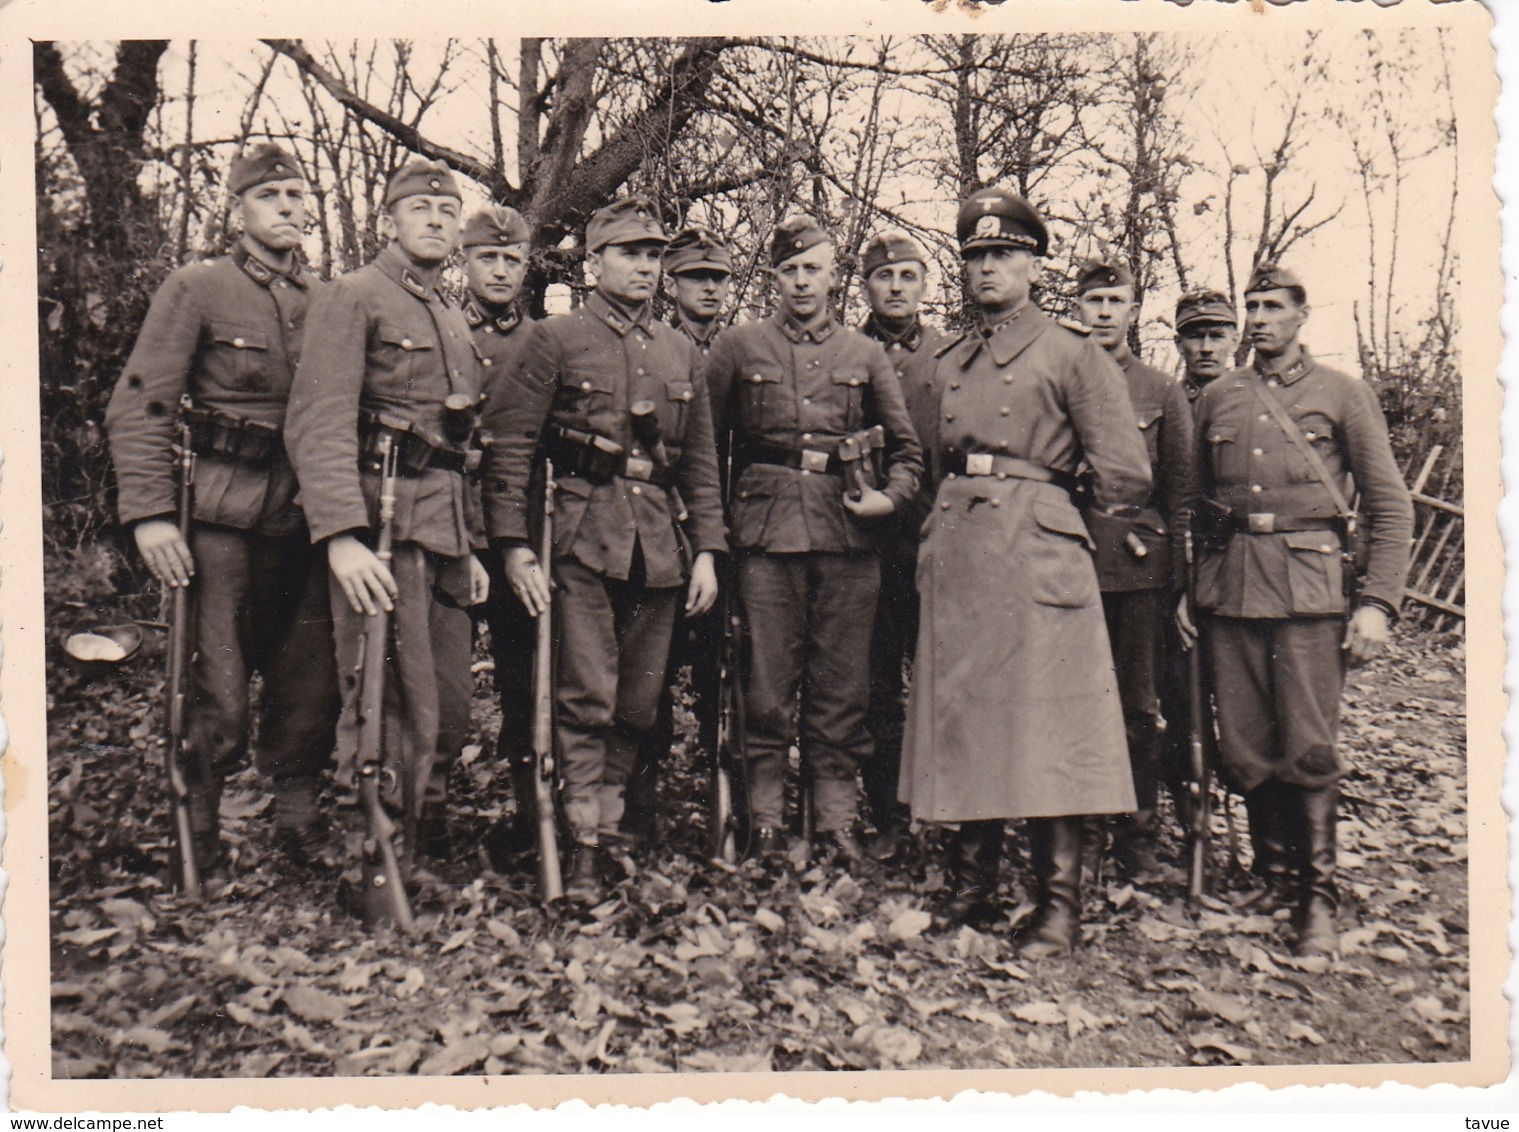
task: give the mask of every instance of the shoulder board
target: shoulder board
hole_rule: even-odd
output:
[[[1074,318],[1064,316],[1056,319],[1057,325],[1082,337],[1086,337],[1090,335],[1092,329]]]
[[[943,340],[933,354],[934,358],[941,358],[961,343],[965,337],[965,332],[961,332],[953,335],[945,335]]]

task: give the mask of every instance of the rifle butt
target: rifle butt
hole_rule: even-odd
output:
[[[363,847],[363,914],[366,927],[395,926],[407,933],[414,928],[414,919],[406,893],[394,844],[394,824],[384,812],[379,797],[378,781],[370,767],[362,775],[360,789],[368,826]]]

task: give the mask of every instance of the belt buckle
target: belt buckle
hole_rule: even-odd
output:
[[[994,468],[994,459],[991,453],[969,453],[966,457],[966,474],[972,476],[988,476],[993,474]]]
[[[1275,533],[1275,513],[1249,513],[1248,518],[1248,525],[1250,533],[1254,534]]]
[[[801,453],[801,470],[816,473],[826,473],[829,465],[829,454],[825,451],[810,449],[803,449]]]
[[[641,457],[630,456],[626,458],[624,474],[625,478],[647,482],[652,479],[654,468],[653,462],[649,459]]]

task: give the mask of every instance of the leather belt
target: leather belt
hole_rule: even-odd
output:
[[[836,451],[817,449],[793,449],[782,446],[756,443],[743,445],[740,451],[741,463],[746,464],[764,464],[787,467],[816,474],[841,475],[843,471],[843,464]]]
[[[397,452],[396,471],[403,478],[417,478],[432,468],[466,475],[478,468],[481,456],[477,450],[454,450],[434,443],[415,429],[410,421],[378,411],[363,409],[359,416],[360,465],[366,472],[379,473],[383,471],[383,452],[381,438],[388,435]]]
[[[1252,512],[1245,515],[1233,515],[1232,524],[1237,533],[1256,534],[1266,534],[1311,531],[1338,530],[1341,524],[1337,517],[1297,517],[1258,512]]]
[[[554,463],[556,476],[572,476],[585,479],[595,484],[610,482],[613,478],[624,478],[667,489],[675,484],[673,469],[657,463],[648,457],[625,454],[620,450],[620,446],[592,434],[564,428],[560,428],[546,440],[545,452]]]
[[[1055,484],[1069,491],[1076,487],[1076,477],[1021,458],[999,453],[969,453],[953,452],[946,455],[945,464],[946,474],[978,477],[1013,478]]]

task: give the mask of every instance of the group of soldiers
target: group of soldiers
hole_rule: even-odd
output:
[[[842,868],[870,870],[924,822],[951,824],[945,920],[994,920],[1006,821],[1025,820],[1038,904],[1018,943],[1028,959],[1064,955],[1078,941],[1082,882],[1108,850],[1136,880],[1154,874],[1158,803],[1187,746],[1186,651],[1204,650],[1221,773],[1245,799],[1262,906],[1292,908],[1300,951],[1335,950],[1336,729],[1344,667],[1386,641],[1407,572],[1412,513],[1371,388],[1312,359],[1300,342],[1308,296],[1291,271],[1260,264],[1245,290],[1244,331],[1254,364],[1234,369],[1241,324],[1230,301],[1213,291],[1184,295],[1174,322],[1186,376],[1178,383],[1132,354],[1136,282],[1120,262],[1083,265],[1074,320],[1051,318],[1029,301],[1050,236],[1032,205],[996,187],[971,193],[956,218],[974,329],[950,337],[920,320],[929,257],[910,235],[883,231],[862,249],[865,324],[842,326],[831,304],[838,270],[832,237],[807,216],[779,222],[768,247],[774,314],[726,326],[733,250],[700,226],[669,237],[649,199],[625,197],[589,217],[583,250],[595,288],[576,310],[534,323],[522,310],[532,233],[518,212],[494,204],[466,217],[457,180],[444,164],[412,159],[388,181],[379,223],[387,244],[370,264],[326,284],[300,265],[306,188],[291,154],[266,144],[236,158],[228,178],[239,239],[231,254],[176,270],[157,294],[107,412],[122,518],[155,576],[196,596],[188,797],[198,860],[217,863],[221,787],[251,746],[250,676],[263,675],[256,760],[273,782],[275,836],[294,860],[319,861],[332,847],[320,780],[351,786],[361,719],[356,671],[366,619],[388,611],[386,760],[413,775],[418,854],[448,857],[448,774],[471,734],[471,654],[477,616],[487,624],[502,715],[497,757],[510,769],[518,819],[497,840],[531,843],[534,623],[552,615],[560,809],[569,837],[566,895],[598,903],[620,856],[659,839],[659,767],[672,750],[674,674],[689,665],[700,748],[716,749],[719,655],[731,610],[743,626],[741,763],[747,852],[765,859],[788,851],[787,768],[803,752],[813,840]],[[175,436],[188,419],[197,472],[188,539],[175,522]],[[383,454],[398,464],[386,556],[376,554]],[[461,305],[445,295],[441,275],[458,252],[467,288]],[[553,496],[551,562],[536,540],[546,490]],[[652,313],[662,284],[675,312],[667,325]],[[1352,590],[1351,542],[1367,553]]]

